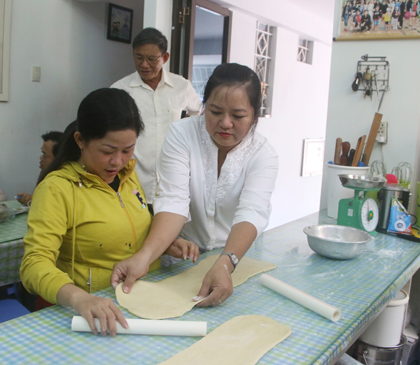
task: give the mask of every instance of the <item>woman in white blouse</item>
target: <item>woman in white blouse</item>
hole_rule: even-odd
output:
[[[225,301],[233,292],[231,274],[258,235],[266,228],[271,210],[270,198],[275,186],[278,168],[278,157],[265,138],[255,131],[261,104],[261,83],[255,72],[245,66],[234,64],[222,64],[215,69],[206,86],[204,95],[205,115],[183,119],[173,124],[165,140],[158,165],[159,181],[154,205],[155,215],[150,232],[140,251],[130,258],[115,265],[111,280],[114,287],[124,280],[123,289],[128,294],[134,281],[146,274],[149,265],[166,250],[174,256],[179,256],[178,250],[183,249],[184,259],[189,254],[195,262],[198,257],[194,242],[199,246],[201,252],[223,247],[223,252],[204,278],[202,287],[194,300],[205,298],[198,306],[217,305]]]

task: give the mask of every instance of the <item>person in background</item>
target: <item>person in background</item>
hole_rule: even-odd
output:
[[[377,4],[373,12],[373,30],[376,30],[379,26],[380,21],[382,17],[382,12],[381,12],[379,4]]]
[[[178,75],[165,71],[162,66],[168,61],[170,55],[167,51],[168,43],[166,38],[159,30],[152,28],[145,28],[134,38],[132,46],[134,62],[136,71],[111,85],[112,88],[118,88],[127,91],[136,102],[145,125],[145,131],[140,136],[135,147],[134,156],[137,160],[136,171],[142,184],[148,202],[152,203],[155,196],[157,180],[156,165],[165,136],[172,122],[181,119],[181,114],[184,109],[191,115],[200,114],[202,107],[202,102],[189,81]]]
[[[360,10],[357,9],[356,14],[355,18],[354,16],[355,30],[361,30],[361,24],[362,16]]]
[[[40,157],[40,161],[39,166],[40,170],[40,175],[46,170],[53,160],[56,154],[57,150],[58,144],[64,133],[56,131],[52,131],[47,133],[46,133],[41,136],[43,140],[43,144],[41,148],[42,153]],[[16,199],[23,205],[29,206],[32,199],[32,195],[28,193],[18,193]]]
[[[56,158],[42,175],[35,191],[28,217],[28,231],[24,238],[24,254],[20,272],[23,285],[29,292],[41,296],[46,302],[70,306],[88,321],[92,332],[97,333],[94,318],[100,319],[100,331],[104,336],[108,332],[114,337],[116,333],[116,319],[124,328],[128,326],[120,310],[112,300],[98,297],[90,294],[110,286],[110,277],[114,263],[131,256],[140,249],[149,231],[152,217],[146,206],[144,192],[134,170],[135,160],[131,159],[137,138],[144,128],[138,109],[133,99],[123,90],[106,88],[94,91],[84,98],[79,107],[76,120],[66,130]],[[198,247],[191,244],[184,253],[191,257],[198,255]],[[149,265],[151,269],[159,268],[160,264],[159,258]],[[182,247],[174,243],[182,251]]]
[[[397,30],[398,28],[398,20],[400,16],[399,7],[395,6],[393,11],[392,14],[392,19],[391,21],[392,25],[392,29]]]
[[[205,88],[204,96],[205,110],[204,115],[183,119],[173,124],[165,139],[158,164],[159,183],[154,207],[156,213],[148,236],[141,250],[130,258],[115,264],[111,280],[114,289],[121,281],[123,291],[128,293],[136,280],[146,274],[151,263],[170,247],[176,236],[197,243],[202,253],[217,248],[223,248],[223,252],[206,275],[201,288],[194,300],[198,301],[204,298],[197,306],[220,305],[233,293],[231,273],[257,237],[267,226],[271,210],[270,201],[278,171],[278,156],[265,138],[255,131],[261,104],[261,83],[255,72],[243,65],[226,63],[216,67]]]
[[[403,29],[404,17],[406,6],[406,2],[407,1],[403,0],[399,3],[400,2],[395,3],[398,4],[400,16],[399,15],[398,24],[399,22],[398,27],[399,29]]]
[[[372,22],[369,14],[367,8],[364,12],[364,14],[361,19],[361,31],[370,31],[371,29]]]
[[[347,31],[348,29],[348,22],[351,12],[351,2],[349,1],[347,1],[346,5],[344,5],[342,13],[342,19],[344,22],[344,31]]]

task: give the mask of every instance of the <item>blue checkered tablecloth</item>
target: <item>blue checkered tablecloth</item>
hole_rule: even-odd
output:
[[[305,226],[318,223],[318,215],[312,215],[266,232],[256,241],[246,255],[253,258],[273,262],[278,266],[268,274],[342,310],[342,319],[334,323],[259,284],[257,275],[235,289],[233,294],[223,305],[213,308],[195,308],[181,317],[172,320],[208,321],[208,333],[234,316],[249,314],[265,315],[291,327],[293,332],[286,340],[276,346],[260,359],[259,364],[303,365],[332,363],[350,344],[358,333],[399,290],[420,266],[420,244],[380,234],[368,244],[367,250],[356,259],[344,261],[330,260],[314,254],[307,244],[306,237],[302,231]],[[0,324],[0,364],[142,364],[147,365],[158,364],[193,344],[201,338],[187,337],[119,335],[115,338],[95,336],[90,333],[75,333],[70,330],[71,317],[76,314],[72,309],[56,306]],[[192,265],[189,260],[168,268],[147,274],[146,280],[157,281],[184,271]],[[110,288],[97,293],[98,296],[115,298],[114,291]],[[122,309],[127,318],[135,318],[132,314]],[[217,250],[203,255],[205,256],[221,252]]]
[[[22,258],[24,253],[23,244],[23,237],[25,236],[27,229],[27,213],[16,214],[15,218],[9,221],[0,223],[0,286],[11,284],[20,281],[19,271]],[[10,209],[19,210],[25,209],[20,203],[15,200],[2,202],[6,204]]]

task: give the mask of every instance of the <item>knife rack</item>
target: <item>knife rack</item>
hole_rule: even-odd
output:
[[[362,56],[362,60],[357,62],[357,73],[361,73],[363,75],[362,80],[363,81],[359,87],[358,91],[364,91],[368,88],[374,92],[385,92],[390,90],[389,83],[389,74],[390,70],[389,63],[386,59],[386,57],[368,56],[367,54]],[[369,71],[371,76],[368,79]]]

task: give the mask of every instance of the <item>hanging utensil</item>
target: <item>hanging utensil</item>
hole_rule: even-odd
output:
[[[355,79],[353,83],[352,84],[352,89],[353,91],[357,91],[361,82],[363,76],[361,72],[357,72],[355,75]]]

